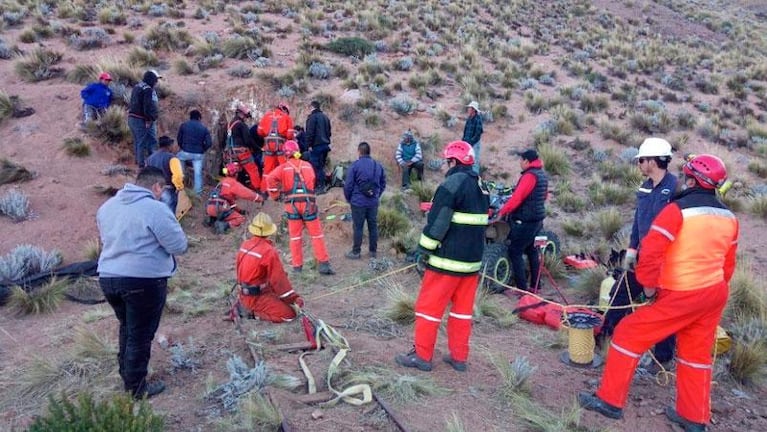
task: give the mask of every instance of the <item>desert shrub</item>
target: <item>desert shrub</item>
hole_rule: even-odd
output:
[[[622,205],[632,200],[634,194],[633,190],[613,183],[600,182],[596,182],[589,185],[588,190],[588,194],[593,204],[598,206],[607,205]]]
[[[62,255],[58,250],[46,251],[38,247],[26,244],[22,244],[17,246],[4,256],[0,256],[0,281],[4,280],[13,281],[38,273],[46,273],[51,271],[61,264],[62,260]]]
[[[217,53],[216,54],[208,55],[200,58],[196,60],[196,64],[199,70],[202,71],[220,66],[224,59],[224,55]]]
[[[615,122],[607,121],[603,121],[599,123],[599,128],[601,136],[606,139],[611,139],[621,144],[627,145],[626,144],[631,133],[631,132],[621,124]]]
[[[33,43],[37,41],[38,39],[38,35],[31,29],[25,29],[19,36],[19,41],[23,43]]]
[[[308,72],[311,77],[318,79],[326,79],[330,78],[332,71],[331,67],[324,63],[318,62],[312,62],[308,69]]]
[[[394,66],[397,70],[402,71],[407,71],[411,70],[414,65],[414,61],[413,60],[410,56],[406,56],[397,60]]]
[[[66,279],[58,279],[54,277],[47,283],[39,287],[29,291],[17,286],[12,289],[11,296],[9,300],[9,306],[20,314],[29,315],[36,315],[48,313],[55,311],[63,299],[65,293],[69,287],[69,281]]]
[[[547,172],[553,175],[560,175],[564,176],[568,174],[571,168],[567,154],[563,153],[559,148],[549,144],[546,144],[539,146],[538,150]]]
[[[246,59],[252,56],[256,58],[260,56],[261,52],[256,41],[249,37],[239,36],[239,35],[221,42],[221,51],[223,55],[229,58],[240,59]]]
[[[501,328],[508,328],[512,326],[518,321],[518,317],[510,310],[497,301],[497,297],[492,295],[485,289],[480,289],[477,293],[475,300],[475,312],[478,316],[490,318],[494,324]]]
[[[382,238],[393,238],[407,231],[410,225],[410,221],[407,216],[393,208],[380,208],[378,216],[379,233]]]
[[[384,316],[392,321],[402,325],[411,325],[415,320],[414,304],[415,302],[415,294],[411,292],[407,292],[400,284],[393,283],[386,291],[386,305],[383,311]]]
[[[579,108],[588,113],[603,111],[609,107],[609,101],[607,97],[600,95],[596,95],[592,96],[588,95],[584,95],[580,100]]]
[[[528,394],[530,391],[528,380],[537,369],[525,356],[516,357],[511,363],[505,354],[489,354],[490,360],[500,374],[500,380],[498,388],[501,396],[504,400],[509,401],[515,396]]]
[[[568,218],[562,222],[561,228],[567,235],[575,237],[584,237],[588,232],[588,228],[582,220],[578,218]]]
[[[14,46],[14,48],[8,47],[1,39],[0,42],[0,59],[10,59],[17,55],[18,51]]]
[[[189,64],[185,59],[179,59],[174,62],[174,67],[176,71],[179,75],[186,76],[194,74],[194,70],[193,66]]]
[[[751,213],[763,219],[767,219],[767,195],[760,195],[755,197],[750,200],[750,209]]]
[[[98,14],[98,19],[101,24],[123,25],[127,22],[125,14],[121,10],[114,6],[112,6],[101,9]]]
[[[66,138],[63,143],[62,147],[68,155],[80,157],[84,157],[90,155],[90,146],[86,143],[79,137],[74,137],[72,138]]]
[[[623,221],[620,213],[617,208],[612,207],[596,213],[596,221],[598,229],[606,240],[612,239],[621,229],[623,225]]]
[[[145,67],[151,67],[158,66],[160,62],[158,57],[153,51],[149,50],[139,47],[134,47],[128,54],[128,61],[130,64]]]
[[[740,318],[729,328],[733,338],[733,345],[729,357],[728,370],[731,376],[738,382],[742,384],[751,384],[761,381],[764,377],[765,368],[767,364],[767,329],[764,318]]]
[[[10,96],[6,93],[0,89],[0,123],[6,119],[11,117],[14,111],[14,105],[13,101]]]
[[[77,50],[85,50],[101,48],[106,46],[111,43],[111,38],[107,32],[104,29],[95,27],[88,27],[81,30],[79,34],[72,35],[67,39],[68,44]]]
[[[61,61],[63,54],[59,52],[42,48],[38,48],[29,55],[26,55],[15,64],[15,72],[24,80],[30,82],[37,82],[53,78],[59,76],[63,73],[63,69],[52,67]]]
[[[751,161],[748,165],[748,171],[753,173],[762,178],[767,178],[767,165],[764,164],[758,161]]]
[[[89,392],[82,392],[77,397],[76,401],[72,401],[62,394],[58,399],[49,394],[47,412],[43,415],[36,418],[29,428],[29,432],[60,432],[78,430],[128,431],[143,432],[162,432],[164,428],[164,420],[162,416],[153,413],[151,406],[147,401],[135,401],[126,393],[118,393],[106,400],[97,402]]]
[[[376,51],[373,43],[365,39],[358,37],[341,37],[334,40],[325,45],[326,49],[334,53],[361,58]]]
[[[238,78],[248,78],[252,76],[253,72],[250,66],[243,65],[239,65],[231,68],[227,71],[228,75]]]
[[[29,206],[29,199],[24,193],[16,189],[11,189],[1,196],[0,197],[0,215],[4,215],[12,219],[13,221],[18,222],[27,219],[29,216],[30,211]]]
[[[400,95],[396,96],[389,101],[390,108],[396,112],[401,115],[406,115],[410,114],[416,110],[417,106],[417,101],[406,95]]]
[[[422,375],[402,375],[392,370],[379,367],[370,367],[360,371],[346,372],[341,378],[344,385],[368,383],[376,393],[399,404],[413,403],[426,396],[449,394],[449,389],[440,386],[433,378]]]
[[[16,182],[21,182],[30,180],[34,178],[34,174],[24,167],[6,158],[2,158],[0,161],[0,185]]]
[[[435,191],[434,186],[423,181],[417,181],[412,183],[410,187],[414,195],[418,198],[419,202],[424,202],[431,201],[434,195]]]
[[[739,259],[735,272],[730,283],[730,288],[728,300],[724,315],[731,319],[748,319],[753,318],[763,320],[767,320],[767,290],[758,275],[754,272],[753,263],[747,259]]]
[[[128,139],[131,135],[127,120],[127,110],[121,106],[111,105],[97,121],[89,122],[86,125],[86,131],[92,136],[96,138],[101,139],[113,144],[120,143]]]
[[[194,42],[193,38],[186,30],[178,29],[174,24],[164,23],[152,27],[143,38],[142,43],[144,48],[152,50],[161,50],[174,51],[186,49]]]
[[[2,12],[2,19],[3,23],[9,26],[14,26],[18,25],[22,23],[27,14],[27,10],[20,9],[18,10],[6,10]]]
[[[94,80],[98,75],[99,71],[96,65],[90,64],[78,64],[71,70],[67,73],[66,77],[67,81],[78,84],[85,84],[90,82]]]

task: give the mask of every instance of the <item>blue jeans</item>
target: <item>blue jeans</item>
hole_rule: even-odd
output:
[[[146,384],[147,369],[151,353],[151,344],[159,324],[166,299],[167,291],[167,278],[141,278],[121,277],[109,278],[103,277],[98,280],[107,301],[113,309],[119,322],[119,348],[118,355],[119,373],[124,382],[125,390],[140,395]]]
[[[372,207],[365,207],[351,206],[353,226],[353,245],[352,252],[360,253],[363,235],[363,229],[365,222],[367,222],[369,239],[369,250],[372,254],[377,252],[378,229],[377,222],[377,218],[378,206]]]
[[[163,190],[160,200],[168,206],[173,214],[176,215],[176,209],[178,201],[178,191],[172,186],[166,186]]]
[[[83,123],[93,120],[98,120],[105,112],[107,108],[106,107],[100,108],[93,106],[94,105],[83,104]]]
[[[181,150],[175,155],[182,163],[191,159],[194,171],[194,191],[198,196],[202,194],[203,186],[203,174],[204,154],[198,153],[191,153]]]
[[[156,122],[148,122],[139,118],[128,116],[128,125],[133,138],[135,157],[136,164],[142,169],[145,165],[145,159],[155,151],[158,142]]]
[[[474,150],[475,156],[473,167],[473,171],[479,174],[480,170],[480,152],[481,142],[478,141],[477,143],[472,146]]]

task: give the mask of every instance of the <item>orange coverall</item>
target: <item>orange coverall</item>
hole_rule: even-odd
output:
[[[264,115],[260,121],[257,130],[258,134],[264,138],[264,145],[263,149],[264,161],[264,175],[270,174],[273,170],[286,161],[286,157],[283,150],[283,145],[285,140],[294,139],[294,123],[291,117],[279,108],[275,108]]]
[[[255,295],[247,295],[240,288],[239,299],[240,303],[254,313],[258,318],[275,323],[281,323],[295,319],[296,314],[291,304],[303,305],[303,300],[293,289],[280,260],[279,255],[272,242],[266,238],[255,236],[241,243],[236,258],[236,270],[238,283],[242,286],[260,287],[260,293]]]
[[[211,197],[208,201],[206,208],[207,215],[228,222],[231,227],[237,227],[247,220],[244,215],[239,212],[236,206],[236,200],[239,199],[256,202],[262,202],[263,198],[257,193],[238,182],[234,177],[224,177],[216,188],[219,190],[219,199]],[[222,212],[229,214],[221,215]]]
[[[654,220],[648,233],[642,240],[636,274],[638,280],[644,287],[658,287],[657,300],[623,319],[615,329],[601,383],[596,395],[605,402],[619,408],[624,408],[635,369],[642,354],[656,343],[676,333],[677,354],[676,411],[682,418],[695,423],[706,424],[710,419],[710,391],[712,375],[712,352],[716,329],[728,297],[728,285],[735,268],[738,233],[738,222],[734,215],[719,202],[712,191],[694,188],[682,193],[679,198],[667,205]]]
[[[303,265],[302,244],[302,233],[305,225],[310,235],[315,257],[318,263],[329,261],[329,256],[324,242],[324,238],[314,194],[315,178],[313,167],[308,162],[295,158],[291,158],[276,169],[266,177],[269,196],[276,201],[283,194],[284,209],[288,219],[288,228],[290,239],[290,248],[293,267],[299,267]]]
[[[249,137],[250,133],[246,125],[239,119],[235,119],[228,124],[227,131],[227,135],[235,134],[234,147],[230,148],[226,147],[224,150],[224,163],[231,162],[238,162],[242,168],[248,174],[253,190],[261,190],[261,175],[257,164],[250,148],[247,147],[247,143],[243,142],[245,134]],[[234,130],[239,125],[240,131],[234,131]],[[242,136],[238,139],[237,135]],[[249,140],[252,142],[252,138]]]

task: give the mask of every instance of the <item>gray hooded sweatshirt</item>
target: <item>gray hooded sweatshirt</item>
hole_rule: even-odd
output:
[[[100,277],[119,277],[156,278],[169,277],[176,271],[176,264],[173,256],[185,253],[188,247],[187,238],[180,225],[166,204],[155,199],[151,190],[128,183],[116,195],[105,202],[99,209],[96,216],[102,244],[102,250],[99,258],[98,269]]]

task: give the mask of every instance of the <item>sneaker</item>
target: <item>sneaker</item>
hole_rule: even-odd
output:
[[[158,394],[163,392],[165,389],[165,385],[163,381],[159,380],[151,382],[146,382],[144,386],[140,390],[133,392],[134,399],[139,400],[146,398],[148,399]]]
[[[702,432],[706,431],[706,427],[704,424],[696,423],[687,420],[680,416],[674,408],[669,406],[670,407],[666,407],[665,412],[666,417],[672,422],[678,425],[683,427],[685,432]]]
[[[352,259],[356,260],[361,258],[361,253],[359,252],[350,251],[346,253],[345,256],[348,259]]]
[[[334,275],[335,273],[333,270],[330,266],[329,262],[320,262],[318,266],[318,272],[323,275]]]
[[[585,409],[597,412],[608,418],[617,419],[622,419],[623,415],[622,409],[613,406],[603,401],[593,393],[583,392],[578,393],[578,401],[581,407]]]
[[[459,372],[464,372],[468,369],[467,368],[466,362],[463,362],[455,360],[448,354],[447,354],[443,356],[442,360],[446,363],[453,367],[453,369]]]
[[[432,365],[430,361],[423,360],[416,354],[414,349],[408,353],[395,356],[395,362],[403,367],[416,368],[422,371],[428,372],[432,370]]]
[[[292,272],[295,273],[301,273],[302,271],[302,266],[295,266],[292,268]]]

